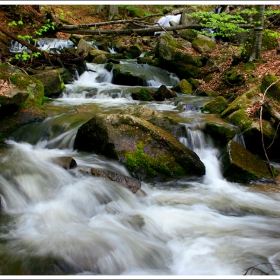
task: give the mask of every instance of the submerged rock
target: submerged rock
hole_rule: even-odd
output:
[[[272,175],[269,167],[267,163],[261,160],[242,146],[233,140],[231,140],[228,144],[226,148],[223,152],[221,156],[222,168],[223,176],[227,179],[234,182],[249,182],[253,180],[268,179],[272,179]],[[274,174],[277,175],[276,169],[272,167]]]
[[[141,187],[141,182],[138,180],[134,178],[117,173],[113,172],[109,170],[102,170],[94,168],[91,168],[91,173],[92,175],[97,177],[101,177],[108,180],[117,182],[121,184],[130,190],[134,193],[136,193]]]
[[[52,158],[52,160],[51,161],[56,164],[62,167],[67,170],[70,169],[72,169],[76,167],[77,165],[76,161],[71,157],[67,156],[64,156],[60,157]]]
[[[125,165],[134,178],[143,179],[156,179],[167,180],[174,177],[181,177],[200,176],[205,174],[205,167],[196,153],[186,147],[170,133],[157,126],[143,119],[131,115],[123,114],[113,114],[109,115],[101,114],[96,114],[93,118],[80,127],[77,133],[74,144],[74,149],[82,150],[104,155],[110,158],[116,159]]]

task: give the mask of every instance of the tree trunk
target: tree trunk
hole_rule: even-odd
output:
[[[118,5],[110,5],[109,12],[109,20],[112,20],[118,13]]]
[[[256,59],[260,59],[261,57],[262,37],[263,25],[264,19],[264,15],[265,5],[256,5],[256,8],[257,12],[255,18],[254,30],[253,37],[253,42],[249,58],[249,61],[252,61]]]

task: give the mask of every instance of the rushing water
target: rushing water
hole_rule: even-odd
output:
[[[81,171],[91,167],[107,169],[129,175],[126,169],[117,162],[95,154],[80,152],[73,149],[73,144],[78,127],[88,120],[95,112],[117,113],[131,106],[145,103],[132,100],[127,92],[127,87],[112,85],[111,74],[101,66],[88,65],[94,72],[89,71],[80,76],[73,84],[67,86],[64,94],[46,105],[49,117],[41,123],[31,124],[17,130],[9,140],[0,147],[0,188],[2,207],[0,223],[0,274],[5,275],[113,275],[122,277],[139,275],[152,277],[156,275],[189,277],[201,275],[216,276],[241,276],[246,268],[257,265],[259,269],[271,274],[279,273],[280,255],[280,213],[279,208],[280,196],[277,186],[263,183],[243,185],[228,182],[222,175],[218,158],[220,151],[207,136],[203,134],[199,128],[205,117],[199,110],[181,110],[183,104],[188,108],[199,108],[207,99],[200,97],[180,97],[174,101],[146,103],[166,115],[186,124],[187,137],[179,140],[195,151],[206,165],[206,175],[196,180],[176,180],[171,182],[149,184],[142,181],[142,189],[147,195],[136,195],[117,183],[91,176]],[[72,156],[80,167],[69,171],[53,163],[52,159],[61,156]],[[253,274],[260,273],[256,269]]]

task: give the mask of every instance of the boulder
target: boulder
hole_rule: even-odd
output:
[[[192,47],[200,53],[211,53],[215,50],[216,46],[216,44],[213,40],[213,39],[203,35],[198,35],[192,42]]]
[[[169,72],[158,67],[153,66],[145,64],[115,64],[113,67],[113,83],[118,85],[139,86],[147,86],[151,82],[155,81],[159,83],[163,84],[167,86],[172,86],[179,81],[177,80],[175,75]]]
[[[274,74],[268,74],[262,78],[261,89],[262,93],[263,93],[267,90],[266,96],[269,97],[270,97],[278,101],[280,101],[280,86],[279,77]]]
[[[228,123],[224,123],[211,121],[209,121],[205,123],[203,130],[203,131],[211,136],[215,141],[221,143],[219,144],[225,145],[231,140],[233,139],[238,132],[238,128]]]
[[[182,93],[185,94],[192,94],[193,90],[192,92],[192,84],[187,81],[186,79],[182,79],[182,80],[171,88],[173,90],[176,92]],[[194,80],[193,78],[192,80]]]
[[[219,96],[206,103],[202,106],[201,111],[205,113],[219,114],[221,113],[227,108],[228,104],[227,100],[223,97],[221,96]]]
[[[53,96],[57,96],[62,93],[62,92],[65,87],[65,85],[60,75],[60,72],[56,70],[52,70],[50,71],[46,71],[43,73],[32,75],[35,78],[41,81],[44,86],[44,92],[45,96],[49,97]]]
[[[134,178],[149,180],[154,179],[168,180],[169,178],[180,177],[201,176],[205,174],[205,167],[196,153],[186,147],[170,133],[157,126],[143,119],[127,114],[113,114],[109,115],[101,114],[97,114],[79,128],[74,143],[74,149],[82,150],[99,154],[118,160],[124,164]]]
[[[87,56],[91,50],[95,50],[96,48],[94,47],[89,43],[85,40],[81,38],[78,43],[76,52],[80,54],[81,54],[82,52],[83,56],[87,57]]]
[[[161,85],[157,91],[155,93],[153,97],[155,101],[164,101],[168,99],[177,97],[176,93],[172,90],[168,88],[164,85]]]
[[[20,126],[31,122],[40,121],[44,120],[46,117],[46,113],[45,109],[42,105],[44,96],[44,88],[42,83],[37,79],[31,76],[24,74],[20,73],[16,73],[9,76],[10,81],[15,87],[18,90],[24,94],[24,97],[26,92],[28,93],[26,100],[23,96],[18,101],[25,99],[24,102],[17,102],[17,105],[13,104],[1,106],[0,131],[0,140],[6,137]]]
[[[56,164],[67,170],[70,169],[72,169],[76,167],[77,165],[76,161],[71,157],[67,156],[64,156],[60,157],[52,158],[51,161]]]
[[[242,146],[233,140],[231,140],[223,152],[220,159],[222,164],[222,168],[223,176],[230,181],[243,183],[247,183],[251,181],[265,179],[272,179],[272,175],[268,164],[257,157]],[[275,175],[277,175],[277,170],[273,167],[271,167]]]
[[[148,121],[156,126],[157,126],[169,132],[178,139],[181,137],[186,137],[186,130],[185,125],[182,124],[177,122],[170,118],[165,116],[164,115],[148,106],[144,105],[137,105],[128,108],[122,113],[132,115],[137,117]]]
[[[148,88],[135,88],[131,89],[131,96],[133,100],[150,101],[154,101],[154,95],[156,91],[156,89]]]
[[[91,173],[92,175],[97,177],[101,177],[108,180],[117,182],[121,184],[130,190],[134,193],[136,193],[141,187],[141,182],[138,180],[134,178],[127,176],[108,170],[102,170],[94,168],[91,168]]]
[[[19,105],[23,103],[27,99],[29,94],[27,90],[19,90],[21,89],[14,87],[16,88],[12,88],[3,94],[0,94],[0,105]]]

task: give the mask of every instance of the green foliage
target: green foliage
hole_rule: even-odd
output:
[[[20,25],[22,26],[24,24],[21,20],[17,22],[14,21],[9,23],[8,24],[9,27]]]
[[[24,52],[20,54],[16,54],[14,58],[10,58],[9,60],[11,63],[14,59],[23,61],[27,61],[32,58],[35,57],[33,58],[38,58],[41,54],[42,53],[38,52],[30,54],[28,52]]]
[[[196,31],[204,35],[211,36],[232,37],[239,33],[243,32],[247,32],[249,31],[237,25],[242,24],[248,24],[248,22],[242,17],[241,13],[237,13],[234,15],[228,14],[224,12],[220,14],[216,14],[212,12],[211,12],[197,11],[199,12],[194,12],[190,14],[186,14],[186,16],[192,18],[201,19],[201,26],[205,28],[209,28],[213,30],[215,30],[215,34],[205,31]]]
[[[36,34],[40,36],[44,34],[42,33],[48,32],[50,29],[55,30],[55,22],[50,22],[50,19],[48,19],[46,24],[42,26],[41,27],[40,29],[34,32]]]
[[[132,16],[136,16],[140,17],[143,16],[147,16],[151,15],[151,13],[144,10],[135,5],[118,5],[119,8],[122,8],[127,10],[131,12]]]

